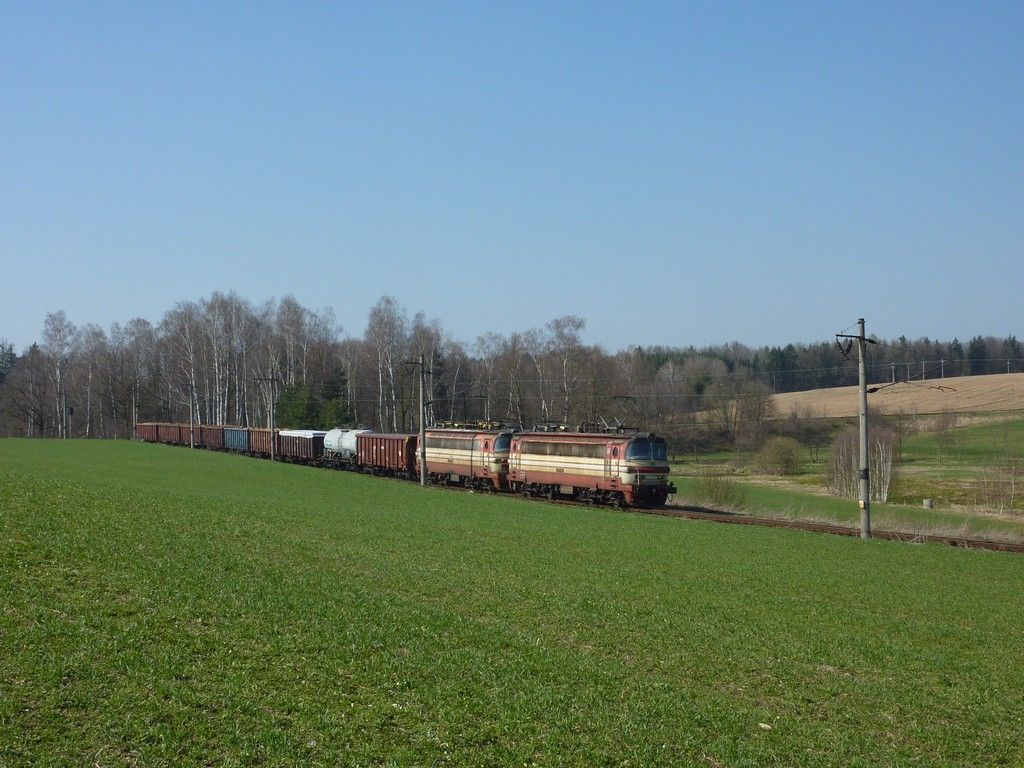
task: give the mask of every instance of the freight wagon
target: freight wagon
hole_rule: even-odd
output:
[[[197,444],[205,448],[218,450],[224,447],[224,426],[213,426],[205,425],[198,428],[198,439]]]
[[[188,443],[188,425],[170,424],[161,423],[156,425],[157,429],[157,441],[161,443],[183,445]]]
[[[224,427],[224,447],[228,450],[244,453],[248,453],[250,449],[249,432],[248,428],[236,427]]]
[[[271,456],[272,454],[279,455],[278,430],[274,430],[261,428],[252,428],[248,430],[249,432],[249,452],[258,456]]]
[[[157,424],[153,423],[140,423],[136,425],[136,438],[148,442],[158,442],[158,434]]]
[[[378,474],[396,475],[412,478],[416,473],[416,450],[418,438],[415,434],[392,434],[362,433],[357,436],[357,464],[361,470]]]
[[[278,447],[281,459],[303,463],[315,463],[323,456],[325,431],[315,430],[280,430],[278,437]]]

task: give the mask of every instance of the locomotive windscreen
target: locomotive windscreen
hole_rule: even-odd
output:
[[[626,457],[627,460],[644,460],[667,461],[667,445],[663,439],[657,438],[653,441],[646,438],[641,438],[630,442],[627,448]]]

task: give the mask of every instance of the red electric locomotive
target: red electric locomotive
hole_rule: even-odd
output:
[[[646,433],[606,434],[549,432],[516,433],[512,438],[507,481],[511,490],[528,495],[541,495],[549,498],[566,497],[588,502],[638,506],[662,505],[676,489],[668,480],[669,472],[666,443],[662,438]]]
[[[443,428],[425,430],[426,442],[425,447],[427,474],[432,482],[443,483],[457,483],[482,490],[499,491],[506,489],[505,479],[507,474],[509,449],[513,433],[511,429],[492,429],[484,430]]]

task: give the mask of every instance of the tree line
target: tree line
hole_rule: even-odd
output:
[[[425,357],[429,421],[497,421],[528,426],[544,423],[639,426],[666,434],[676,450],[755,446],[768,435],[773,393],[855,384],[856,366],[834,342],[752,348],[738,343],[701,347],[633,347],[615,352],[582,342],[585,320],[569,314],[534,328],[504,333],[486,331],[470,342],[454,339],[437,320],[408,314],[393,297],[383,296],[369,311],[365,330],[358,336],[344,334],[330,309],[311,310],[291,297],[254,304],[235,294],[214,293],[205,299],[177,303],[156,325],[140,317],[106,330],[94,324],[76,325],[60,310],[46,316],[40,340],[18,353],[10,343],[0,341],[0,435],[128,438],[138,420],[269,426],[306,427],[361,426],[398,433],[418,428],[418,373],[408,363]],[[1024,370],[1024,351],[1015,337],[978,336],[966,343],[902,338],[872,346],[870,377],[875,382]]]

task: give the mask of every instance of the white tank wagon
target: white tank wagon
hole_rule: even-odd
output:
[[[325,463],[334,466],[342,466],[351,468],[355,466],[357,455],[357,435],[371,433],[373,430],[363,429],[352,429],[336,428],[327,432],[324,438],[324,446],[323,459]]]

